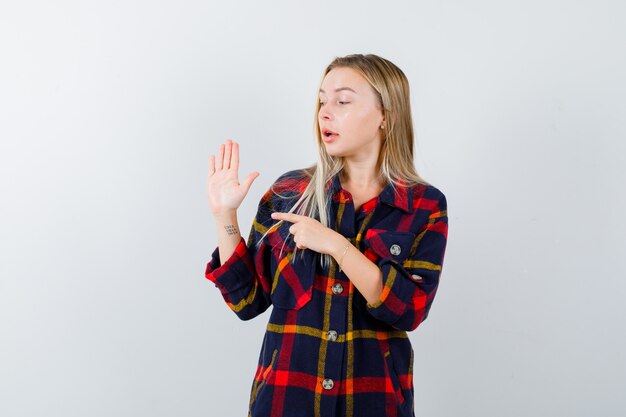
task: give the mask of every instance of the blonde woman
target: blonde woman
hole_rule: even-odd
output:
[[[318,416],[414,416],[413,361],[418,361],[406,332],[415,330],[427,317],[440,280],[447,239],[448,224],[446,195],[416,174],[413,157],[414,141],[407,78],[397,66],[380,56],[356,54],[335,58],[323,72],[314,127],[319,158],[311,167],[283,172],[262,197],[246,243],[239,231],[236,212],[259,172],[250,173],[240,184],[238,179],[239,145],[229,139],[209,161],[208,202],[218,228],[218,245],[207,265],[205,276],[219,289],[229,308],[243,320],[253,319],[273,305],[250,391],[249,416]]]

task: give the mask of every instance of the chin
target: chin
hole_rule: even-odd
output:
[[[325,147],[326,151],[329,156],[337,157],[341,157],[345,156],[345,152],[333,146],[325,143]]]

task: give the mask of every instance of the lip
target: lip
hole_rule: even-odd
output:
[[[338,133],[327,128],[322,128],[322,135],[321,135],[324,141],[325,142],[329,143],[334,141],[339,135]],[[330,134],[333,136],[328,136],[328,134]]]

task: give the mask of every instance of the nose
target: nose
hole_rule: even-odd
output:
[[[333,116],[332,112],[330,112],[327,105],[324,106],[319,109],[319,118],[325,120],[332,120],[334,116]]]

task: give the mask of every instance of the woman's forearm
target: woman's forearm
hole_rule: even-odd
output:
[[[236,210],[231,210],[218,214],[214,215],[217,231],[217,235],[220,261],[220,265],[224,264],[233,254],[242,236],[239,229]]]
[[[375,303],[379,299],[382,292],[382,272],[378,266],[370,260],[353,245],[343,236],[338,234],[332,244],[330,253],[340,264],[342,270],[367,301],[371,304]]]

